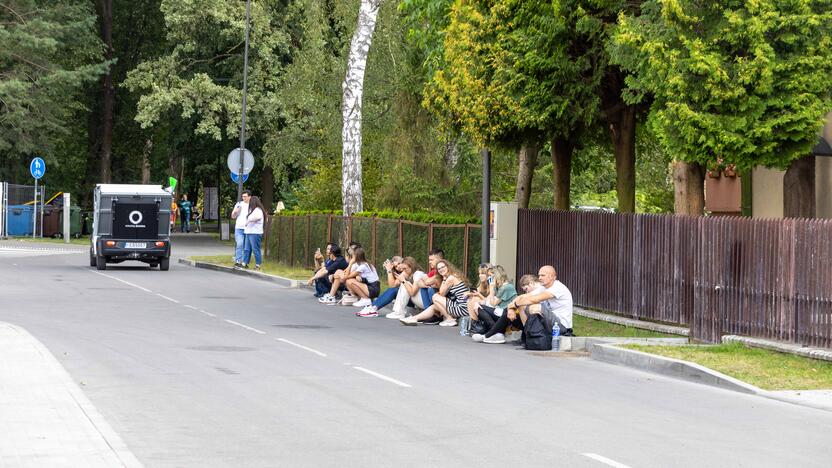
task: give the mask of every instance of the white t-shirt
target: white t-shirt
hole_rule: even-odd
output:
[[[235,225],[235,229],[245,229],[248,213],[249,207],[247,202],[238,202],[233,209],[237,209],[239,206],[239,213],[236,219]]]
[[[244,230],[245,234],[264,234],[264,218],[262,209],[256,207],[249,215],[248,213],[246,224]]]
[[[573,316],[573,301],[571,293],[567,287],[557,279],[552,286],[545,290],[554,296],[547,300],[550,311],[555,314],[561,324],[566,328],[572,328]]]
[[[415,283],[422,279],[427,277],[427,274],[422,271],[418,270],[413,273],[411,280],[410,278],[410,283]]]
[[[368,283],[379,282],[379,277],[376,271],[367,263],[354,263],[351,271],[359,273],[360,277],[364,279]]]

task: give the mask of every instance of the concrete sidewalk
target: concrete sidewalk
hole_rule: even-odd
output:
[[[97,411],[53,355],[35,338],[24,329],[5,322],[0,322],[0,429],[0,466],[47,467],[117,467],[122,466],[137,467],[142,465]]]

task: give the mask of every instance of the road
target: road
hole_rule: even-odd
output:
[[[360,319],[353,316],[354,308],[319,305],[308,291],[282,288],[271,283],[175,264],[165,273],[135,264],[110,265],[103,273],[87,266],[86,252],[4,250],[0,244],[0,319],[25,328],[47,346],[133,453],[145,466],[336,466],[340,467],[509,466],[574,467],[829,466],[832,413],[661,377],[584,358],[535,356],[506,345],[477,344],[458,335],[458,330],[430,326],[404,327],[388,319]],[[210,241],[179,238],[174,243],[174,253],[210,252]]]

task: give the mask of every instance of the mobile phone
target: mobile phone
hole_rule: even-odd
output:
[[[494,282],[494,277],[492,276],[488,276],[487,281],[490,285],[491,284]]]

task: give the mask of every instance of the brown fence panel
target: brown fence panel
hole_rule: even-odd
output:
[[[539,210],[519,210],[517,274],[534,273],[544,264],[555,265],[559,279],[569,287],[577,304],[609,311],[632,317],[690,326],[693,338],[707,342],[718,342],[723,334],[737,334],[788,341],[813,346],[832,347],[832,221],[795,219],[775,220],[620,214]]]

